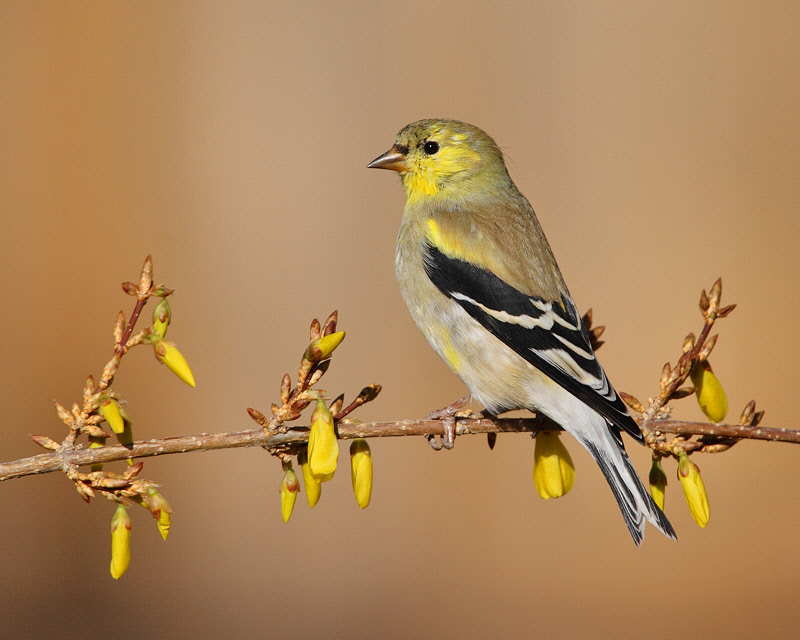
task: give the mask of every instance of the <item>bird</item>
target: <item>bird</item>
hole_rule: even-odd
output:
[[[407,198],[397,241],[395,269],[401,292],[413,319],[436,352],[465,383],[474,399],[493,415],[520,408],[545,415],[557,423],[590,452],[608,482],[636,546],[642,545],[646,519],[669,538],[677,539],[673,527],[646,490],[626,453],[621,434],[623,430],[643,445],[643,434],[596,359],[589,337],[534,210],[508,174],[502,151],[491,137],[478,127],[453,119],[423,119],[403,127],[396,136],[392,147],[366,166],[398,172]],[[451,449],[454,439],[454,418],[442,442]]]

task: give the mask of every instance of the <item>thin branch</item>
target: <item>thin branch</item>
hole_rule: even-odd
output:
[[[137,301],[136,305],[120,341],[116,348],[115,353],[120,354],[124,353],[127,349],[128,341],[132,334],[140,314],[149,298],[151,293],[152,287],[153,264],[151,256],[148,255],[144,263],[141,275],[140,284],[135,290],[137,297]],[[132,283],[123,283],[123,288],[126,292],[133,293],[135,285]]]
[[[120,445],[90,449],[82,447],[67,451],[55,451],[0,464],[0,481],[31,475],[59,471],[70,465],[80,466],[135,458],[223,449],[259,446],[271,449],[290,449],[308,441],[308,427],[299,426],[282,433],[270,435],[263,429],[172,437],[161,439],[135,442],[128,447]],[[795,443],[800,444],[800,430],[669,420],[650,421],[650,427],[662,432],[683,435],[701,435]],[[405,420],[392,422],[340,423],[336,427],[340,439],[412,436],[444,435],[442,420]],[[463,418],[458,420],[456,431],[457,435],[512,432],[534,432],[538,430],[561,430],[560,426],[543,416],[530,418]]]

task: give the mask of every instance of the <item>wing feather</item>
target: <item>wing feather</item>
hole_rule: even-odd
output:
[[[426,247],[425,266],[427,274],[438,289],[456,302],[471,316],[509,347],[542,372],[608,420],[614,426],[624,430],[639,441],[643,440],[642,433],[608,380],[592,349],[590,341],[574,303],[568,295],[562,295],[561,300],[551,301],[524,294],[490,271],[460,259],[449,257],[429,243]]]

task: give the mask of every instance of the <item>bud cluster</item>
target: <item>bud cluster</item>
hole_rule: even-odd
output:
[[[702,528],[708,525],[710,514],[708,495],[698,467],[690,457],[694,452],[715,453],[727,450],[739,440],[728,436],[704,435],[695,438],[679,435],[670,440],[659,429],[658,419],[670,417],[671,408],[669,402],[694,395],[701,410],[712,423],[722,423],[728,413],[728,399],[722,384],[710,365],[709,357],[719,337],[710,333],[715,322],[731,313],[736,305],[721,306],[722,280],[718,279],[708,292],[702,291],[699,304],[704,323],[699,336],[689,333],[683,341],[680,356],[674,368],[668,362],[663,367],[660,378],[660,393],[645,404],[629,394],[620,393],[620,397],[635,412],[642,414],[642,429],[646,442],[653,450],[653,461],[649,476],[650,492],[653,499],[660,508],[664,508],[667,477],[661,465],[662,458],[674,458],[677,463],[677,475],[692,517]],[[739,423],[743,426],[757,426],[764,413],[755,411],[755,401],[750,401],[742,412]],[[689,378],[692,386],[682,386]]]
[[[364,388],[349,405],[344,406],[344,395],[340,395],[328,404],[324,398],[324,392],[314,388],[330,366],[331,357],[346,335],[344,331],[337,331],[338,314],[335,310],[322,324],[315,318],[310,325],[310,343],[303,352],[295,387],[288,373],[283,376],[280,386],[280,405],[273,403],[271,407],[272,417],[268,418],[258,410],[249,407],[248,414],[270,434],[285,433],[289,429],[284,423],[298,419],[305,408],[314,403],[307,444],[292,449],[268,448],[272,454],[281,458],[284,472],[280,485],[281,510],[284,521],[289,522],[300,488],[298,476],[291,465],[292,456],[296,455],[306,489],[306,494],[309,507],[315,507],[321,496],[323,484],[333,479],[339,461],[339,446],[336,425],[358,407],[375,399],[381,391],[380,385],[371,384]],[[372,463],[370,447],[365,439],[361,438],[353,441],[350,449],[352,485],[358,506],[363,509],[369,505],[372,487]]]
[[[79,438],[86,436],[89,449],[101,452],[109,438],[116,437],[118,443],[133,450],[132,420],[125,408],[125,402],[118,390],[111,388],[122,359],[131,348],[144,344],[152,345],[156,358],[188,385],[195,386],[194,376],[185,359],[173,342],[164,339],[173,315],[167,298],[174,291],[164,285],[153,285],[153,264],[149,255],[144,263],[138,284],[126,281],[122,286],[124,292],[136,298],[136,305],[127,323],[124,312],[120,311],[116,318],[113,329],[114,354],[105,366],[98,382],[90,374],[84,385],[81,404],[74,403],[70,411],[56,402],[57,417],[70,429],[67,438],[60,444],[45,436],[32,436],[35,442],[46,449],[68,451],[80,446]],[[64,471],[82,498],[87,501],[99,494],[116,503],[117,507],[112,523],[112,552],[111,573],[114,578],[120,578],[126,571],[130,561],[130,538],[131,522],[128,512],[129,505],[136,503],[149,509],[164,540],[168,537],[172,510],[153,482],[139,477],[144,463],[134,464],[133,459],[128,457],[128,469],[121,474],[104,470],[104,462],[98,461],[92,464],[90,473],[84,473],[74,465],[66,465]],[[146,303],[153,297],[159,298],[152,316],[153,324],[134,334],[134,329]],[[107,424],[110,432],[103,428],[103,423]]]

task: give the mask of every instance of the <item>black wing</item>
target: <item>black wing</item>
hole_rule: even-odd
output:
[[[631,417],[626,406],[615,392],[593,352],[588,335],[572,300],[566,295],[559,301],[548,301],[522,293],[491,272],[459,259],[448,257],[429,243],[425,260],[426,273],[437,288],[460,305],[466,312],[509,347],[554,381],[600,414],[616,427],[623,429],[638,441],[643,442],[641,430]]]

